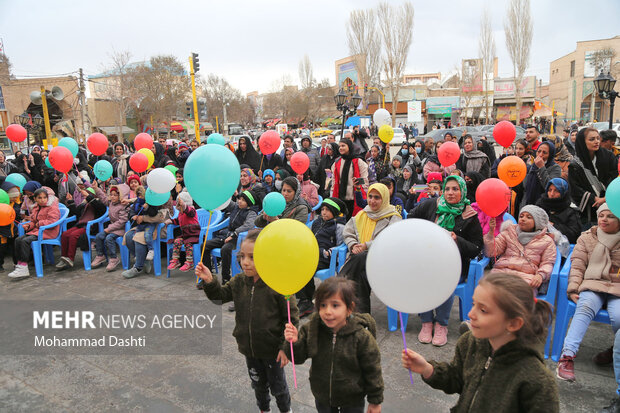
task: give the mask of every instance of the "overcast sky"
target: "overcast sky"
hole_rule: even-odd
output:
[[[27,3],[15,0],[0,0],[0,38],[18,76],[50,75],[77,71],[81,66],[88,75],[97,74],[110,65],[110,52],[130,50],[134,61],[141,61],[158,54],[173,54],[186,63],[191,51],[200,53],[201,74],[214,73],[225,78],[244,93],[255,90],[266,92],[271,90],[276,80],[287,74],[298,84],[298,63],[304,54],[309,54],[317,80],[328,78],[333,85],[335,81],[334,61],[347,56],[346,27],[350,10],[377,6],[378,0],[234,0],[230,1],[96,0],[32,0]],[[512,76],[512,66],[506,50],[503,23],[508,0],[447,0],[439,1],[413,0],[414,10],[413,43],[408,56],[407,73],[448,72],[460,63],[461,59],[477,57],[481,12],[487,6],[490,10],[499,61],[499,76]],[[574,50],[577,41],[612,37],[620,33],[612,18],[620,15],[620,0],[596,0],[585,3],[581,0],[532,1],[534,36],[528,73],[549,81],[549,62]],[[608,20],[600,23],[595,20],[598,15],[607,16]]]

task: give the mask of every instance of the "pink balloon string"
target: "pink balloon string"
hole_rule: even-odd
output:
[[[294,387],[297,388],[296,372],[295,365],[293,349],[293,342],[291,341],[290,343],[291,361],[293,372],[294,383]],[[287,304],[288,320],[289,324],[291,323],[290,302],[290,296],[288,296],[287,299]]]
[[[405,326],[403,322],[402,313],[400,312],[398,312],[400,320],[401,330],[404,348],[405,352],[407,349],[406,339],[405,332]],[[413,378],[411,370],[409,370],[410,382],[413,386]]]

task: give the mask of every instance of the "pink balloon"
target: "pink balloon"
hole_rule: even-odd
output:
[[[496,178],[490,178],[483,181],[477,188],[475,197],[478,205],[484,213],[491,217],[496,217],[504,213],[510,204],[511,198],[511,192],[506,183]]]
[[[73,156],[70,150],[65,147],[61,146],[55,146],[49,153],[49,161],[53,168],[62,173],[67,173],[73,166]]]
[[[108,148],[109,142],[106,136],[100,133],[93,133],[88,137],[87,142],[87,146],[90,152],[95,156],[99,156],[104,154]]]
[[[27,133],[26,129],[22,126],[18,124],[10,124],[6,129],[6,135],[8,139],[14,142],[21,142],[27,139]]]
[[[309,159],[306,153],[300,151],[293,154],[290,161],[291,167],[296,173],[301,174],[305,173],[309,166]]]
[[[453,142],[444,142],[439,148],[437,152],[438,158],[443,167],[447,167],[455,164],[458,160],[460,156],[460,149],[457,143]]]
[[[135,137],[134,142],[134,146],[136,151],[137,151],[143,148],[147,148],[147,149],[151,150],[153,146],[153,139],[149,134],[145,133],[140,133]]]
[[[516,137],[516,127],[511,122],[507,121],[501,121],[494,126],[493,133],[493,137],[497,143],[504,147],[507,147],[511,145]]]
[[[129,159],[129,164],[132,170],[139,173],[146,171],[148,167],[148,158],[142,153],[134,153]]]
[[[264,132],[259,139],[259,146],[260,150],[263,155],[267,155],[272,154],[277,151],[281,141],[279,134],[274,130],[269,130]]]

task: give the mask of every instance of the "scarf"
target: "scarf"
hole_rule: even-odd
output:
[[[461,215],[465,209],[470,203],[469,199],[467,199],[467,188],[466,183],[462,177],[451,175],[446,178],[443,187],[443,191],[445,191],[445,187],[448,181],[455,180],[459,185],[461,192],[461,198],[459,202],[455,204],[448,204],[445,199],[444,195],[442,194],[438,201],[437,214],[437,219],[436,223],[441,227],[449,231],[452,231],[455,225],[455,221],[456,217]]]
[[[584,279],[595,280],[599,280],[609,273],[612,262],[610,255],[611,250],[620,240],[620,232],[609,234],[597,227],[597,237],[598,241],[592,252],[584,275]]]
[[[539,230],[531,232],[525,232],[520,229],[518,225],[515,227],[517,235],[519,241],[521,245],[525,246],[530,242],[537,236],[542,233],[542,230]]]
[[[464,172],[474,171],[479,173],[486,162],[490,162],[488,156],[484,152],[474,149],[468,152],[463,152],[463,164]]]
[[[354,149],[353,144],[350,140],[346,139],[343,141],[347,144],[349,151],[347,155],[342,155],[341,157],[343,161],[341,167],[342,167],[341,172],[339,179],[339,195],[343,200],[347,193],[347,188],[349,184],[349,173],[351,166],[352,160],[354,157]]]
[[[364,243],[371,240],[377,223],[380,219],[388,218],[394,215],[400,215],[394,206],[390,204],[390,200],[389,191],[386,185],[379,183],[370,185],[368,193],[375,189],[380,195],[382,200],[382,204],[378,211],[373,211],[368,205],[355,216],[355,221],[359,243]]]

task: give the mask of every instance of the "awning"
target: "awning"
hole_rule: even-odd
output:
[[[186,128],[184,125],[179,122],[178,122],[175,121],[170,123],[170,129],[173,131],[181,132],[185,130]]]
[[[119,130],[118,126],[97,126],[96,128],[101,130],[104,134],[109,135],[117,135]],[[122,126],[122,133],[125,134],[129,133],[133,133],[136,131],[135,130],[126,126]]]

